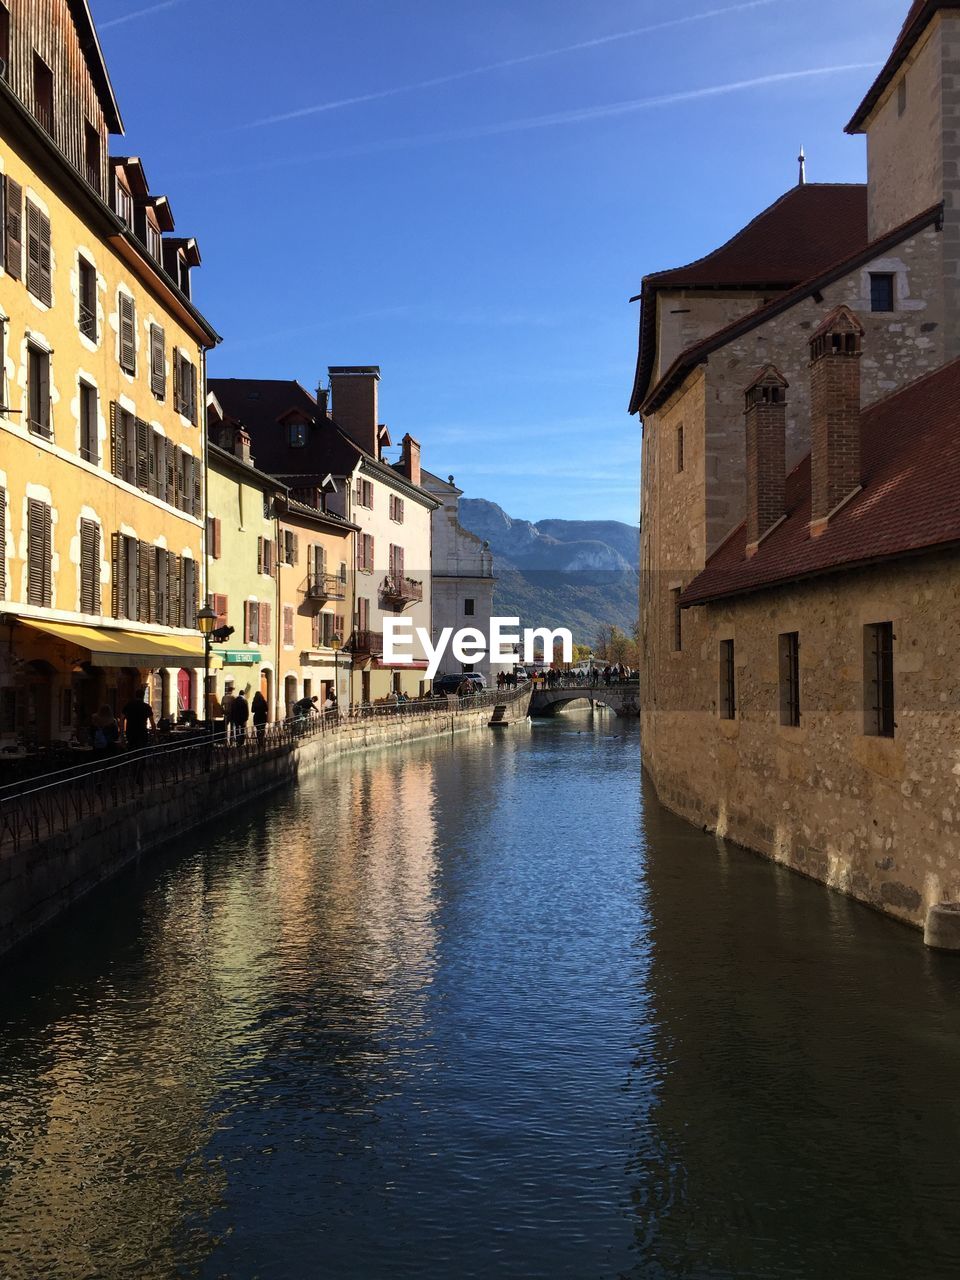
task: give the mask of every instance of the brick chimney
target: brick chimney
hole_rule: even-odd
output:
[[[789,383],[774,365],[768,364],[759,371],[745,391],[747,557],[755,555],[762,539],[785,516],[786,424],[786,393]]]
[[[811,537],[823,535],[834,511],[861,487],[860,417],[861,413],[860,362],[864,330],[855,314],[847,306],[839,306],[827,317],[810,339],[811,459]]]
[[[245,463],[252,464],[251,445],[251,438],[248,432],[242,425],[238,425],[234,430],[233,443],[233,452],[236,457]]]
[[[363,450],[379,460],[380,452],[378,401],[379,366],[338,366],[329,368],[330,389],[332,396],[332,415],[337,425]]]
[[[404,476],[415,486],[420,486],[421,480],[421,466],[420,461],[421,445],[407,432],[402,440],[402,452],[399,469]]]

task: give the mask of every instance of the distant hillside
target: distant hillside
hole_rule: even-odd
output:
[[[600,624],[614,623],[629,633],[638,615],[639,530],[617,521],[544,520],[538,523],[513,519],[496,504],[480,499],[460,499],[460,522],[469,530],[489,542],[495,558],[495,606],[499,615],[520,617],[523,625],[568,626],[578,643],[593,643]]]

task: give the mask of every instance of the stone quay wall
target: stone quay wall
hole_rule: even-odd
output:
[[[37,843],[25,842],[19,849],[0,848],[0,956],[9,952],[133,862],[244,805],[264,801],[272,791],[296,783],[329,761],[344,755],[487,728],[493,708],[489,705],[473,709],[447,709],[421,715],[380,715],[344,723],[340,728],[231,759],[228,769],[190,777],[188,783],[150,788],[123,803],[83,819]],[[529,696],[508,701],[506,719],[511,722],[526,720]]]

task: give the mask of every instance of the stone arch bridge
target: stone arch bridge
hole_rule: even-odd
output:
[[[529,710],[531,716],[543,717],[556,714],[569,704],[582,700],[588,700],[592,703],[599,703],[610,708],[620,717],[635,717],[640,715],[639,696],[639,683],[634,681],[617,684],[595,686],[586,684],[537,689],[531,696]]]

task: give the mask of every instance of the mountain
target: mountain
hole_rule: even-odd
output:
[[[613,623],[629,633],[635,622],[638,610],[639,533],[635,527],[616,521],[543,520],[537,523],[512,518],[496,504],[482,499],[460,499],[460,524],[489,543],[495,558],[495,608],[500,616],[519,616],[523,626],[569,626],[577,643],[593,643],[600,625]]]

